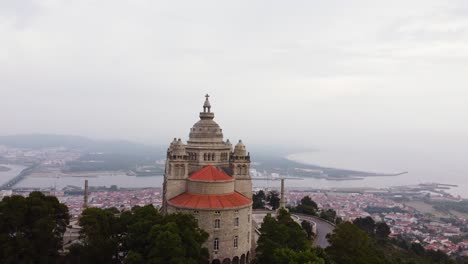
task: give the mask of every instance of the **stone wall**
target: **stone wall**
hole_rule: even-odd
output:
[[[210,235],[207,241],[204,245],[210,253],[210,262],[218,258],[221,262],[226,258],[232,259],[237,256],[240,259],[242,255],[251,255],[250,250],[251,250],[252,236],[251,232],[252,228],[251,224],[252,220],[252,215],[251,205],[241,208],[225,210],[180,209],[170,205],[168,207],[168,213],[173,213],[178,212],[192,214],[197,219],[199,219],[199,227],[209,233]],[[215,251],[214,248],[214,242],[215,238],[219,238],[219,250]],[[216,229],[215,224],[216,219],[220,219],[220,227]],[[238,238],[238,246],[234,248],[234,239],[236,235]],[[239,224],[237,227],[235,218],[239,218]]]

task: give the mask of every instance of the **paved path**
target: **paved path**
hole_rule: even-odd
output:
[[[335,226],[321,219],[316,217],[299,214],[292,214],[300,219],[298,219],[299,224],[303,220],[310,221],[316,223],[317,233],[317,237],[314,242],[313,245],[318,247],[325,248],[329,246],[328,240],[326,239],[326,235],[333,232]],[[271,211],[253,210],[253,219],[260,227],[263,219],[268,212],[275,216],[275,212]]]
[[[326,235],[333,232],[335,226],[327,222],[313,216],[297,215],[301,220],[305,220],[314,222],[316,223],[317,233],[317,237],[314,242],[314,246],[319,246],[317,247],[325,248],[329,246],[329,243],[327,239],[326,240]]]

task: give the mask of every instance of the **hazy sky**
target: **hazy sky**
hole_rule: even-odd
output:
[[[198,119],[205,93],[209,93],[217,121],[231,140],[243,139],[248,143],[269,144],[273,143],[317,146],[334,144],[353,145],[365,144],[374,146],[399,144],[468,141],[468,0],[340,1],[201,1],[39,0],[2,0],[0,6],[0,134],[31,133],[74,134],[98,138],[118,138],[166,144],[175,136],[187,139],[190,128]]]

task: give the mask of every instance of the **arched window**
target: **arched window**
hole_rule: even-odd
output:
[[[234,239],[233,244],[234,248],[238,248],[238,236],[235,236]]]
[[[219,239],[217,238],[215,238],[213,244],[213,249],[215,250],[219,250]]]
[[[215,153],[212,153],[211,158],[212,161],[216,160],[215,159]]]
[[[214,224],[214,228],[219,229],[220,227],[220,219],[215,219]]]
[[[239,217],[235,217],[237,218],[234,218],[234,226],[237,227],[239,226]]]

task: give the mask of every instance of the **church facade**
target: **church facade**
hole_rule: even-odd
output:
[[[190,130],[189,139],[186,144],[180,139],[174,139],[168,148],[163,187],[163,213],[173,213],[177,212],[193,214],[198,221],[199,227],[208,232],[209,238],[205,245],[210,253],[210,263],[249,263],[251,256],[251,243],[252,186],[250,171],[250,156],[241,140],[233,148],[229,140],[224,141],[222,130],[215,120],[207,94],[202,111],[199,115],[200,119]]]

